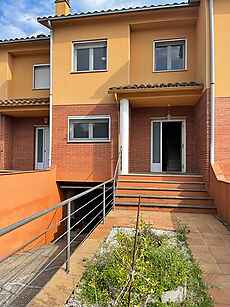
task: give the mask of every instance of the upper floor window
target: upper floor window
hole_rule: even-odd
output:
[[[69,141],[72,142],[100,142],[109,141],[110,139],[110,117],[105,115],[101,116],[72,116],[68,118],[69,124]]]
[[[79,42],[74,43],[74,71],[78,72],[99,71],[105,71],[107,68],[107,41],[104,40],[102,41]]]
[[[50,87],[50,65],[48,64],[39,64],[33,66],[33,88],[38,90],[41,89],[49,89]]]
[[[179,40],[167,41],[156,41],[154,42],[155,50],[155,64],[154,71],[158,72],[165,71],[177,71],[186,69],[186,40],[181,40],[177,39]]]

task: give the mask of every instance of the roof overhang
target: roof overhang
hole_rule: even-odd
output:
[[[59,21],[76,20],[89,18],[93,18],[107,16],[116,16],[127,15],[135,13],[148,12],[154,11],[184,8],[195,6],[200,3],[198,2],[200,1],[189,1],[191,2],[186,2],[170,4],[160,5],[155,5],[139,7],[131,8],[125,9],[127,8],[120,9],[96,11],[92,12],[83,12],[72,14],[67,15],[42,17],[38,17],[37,21],[41,24],[49,28],[50,28],[50,23],[54,21]]]
[[[14,117],[47,117],[49,114],[49,98],[24,98],[22,99],[1,99],[0,102],[0,113],[6,115]]]
[[[134,107],[153,107],[176,106],[182,106],[195,105],[200,99],[202,95],[204,88],[202,84],[197,83],[182,83],[170,84],[138,85],[113,88],[109,88],[109,94],[113,94],[116,100],[119,101],[122,99],[128,99]]]
[[[50,38],[47,34],[47,36],[42,34],[41,35],[29,37],[22,38],[18,38],[10,39],[0,40],[0,46],[3,45],[15,44],[20,43],[26,43],[37,42],[41,42],[46,41],[44,42],[49,42]]]

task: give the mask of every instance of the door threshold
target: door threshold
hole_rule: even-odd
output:
[[[160,173],[158,172],[152,172],[148,173],[130,173],[126,175],[129,176],[139,176],[137,175],[142,176],[187,176],[202,177],[202,175],[197,173],[191,173],[175,172],[169,172],[171,173],[165,172]]]

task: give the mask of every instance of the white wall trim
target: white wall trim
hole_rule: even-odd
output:
[[[154,118],[155,117],[151,118],[151,125],[150,130],[151,128],[150,134],[151,138],[150,143],[151,148],[150,153],[150,170],[152,173],[152,168],[153,148],[153,123],[156,122],[162,122],[160,123],[167,122],[181,122],[182,124],[182,139],[183,137],[182,143],[184,143],[183,156],[182,158],[181,156],[182,169],[182,173],[185,173],[187,170],[187,132],[186,130],[187,122],[186,118],[176,117],[174,117],[170,119],[163,117],[158,117]],[[161,160],[162,158],[162,143],[161,145]]]
[[[122,149],[121,169],[121,174],[126,176],[129,172],[129,128],[130,130],[129,123],[129,100],[127,99],[121,99],[120,102],[120,145]]]
[[[35,90],[50,90],[51,84],[51,80],[50,83],[50,87],[44,88],[36,88],[35,85],[35,68],[38,67],[50,67],[50,71],[51,69],[51,65],[46,63],[47,64],[34,64],[33,67],[33,72],[32,85],[32,89]]]
[[[88,116],[68,116],[68,129],[67,133],[68,133],[67,137],[68,143],[102,143],[111,142],[111,116],[109,115],[90,115]],[[77,119],[75,120],[84,119],[88,120],[101,119],[108,119],[109,121],[109,138],[107,139],[70,139],[70,120],[72,119]]]
[[[108,40],[107,38],[103,38],[103,39],[82,40],[77,40],[72,41],[72,45],[71,52],[72,53],[71,58],[72,59],[71,64],[71,72],[74,73],[82,73],[99,72],[107,72],[108,70],[109,64],[109,51]],[[92,43],[97,43],[99,42],[105,42],[106,44],[106,67],[105,69],[97,70],[93,70],[92,67],[91,68],[91,69],[83,71],[79,71],[76,69],[75,68],[75,45],[78,44]],[[91,66],[92,66],[92,64],[92,63],[88,65]]]
[[[188,70],[188,38],[184,37],[180,37],[182,38],[177,38],[163,39],[153,40],[153,73],[170,72],[177,72],[184,71]],[[163,42],[175,42],[178,41],[185,41],[185,67],[183,69],[169,70],[159,70],[161,71],[156,70],[155,64],[155,57],[156,43]]]

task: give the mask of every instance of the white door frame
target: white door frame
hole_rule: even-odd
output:
[[[151,154],[150,161],[150,168],[151,172],[162,172],[162,123],[165,122],[180,122],[182,123],[181,140],[182,151],[181,160],[181,172],[184,173],[186,172],[186,119],[176,118],[171,119],[161,118],[153,118],[151,121],[151,134],[150,132],[151,138],[151,151],[150,149]],[[159,122],[161,123],[160,127],[160,157],[159,170],[155,171],[153,168],[153,123],[155,122]]]
[[[35,128],[35,169],[47,169],[49,166],[49,126],[39,126]],[[38,132],[39,130],[43,130],[43,162],[38,162]]]

